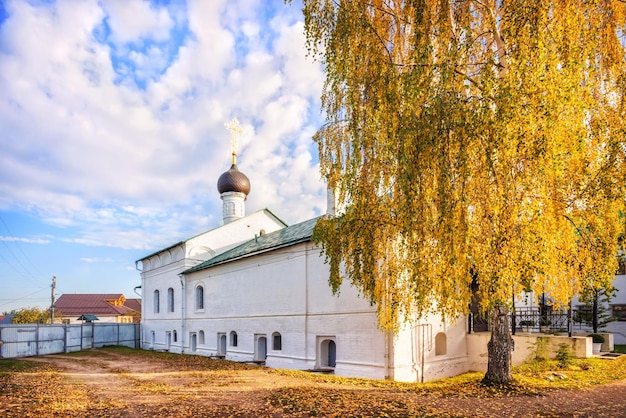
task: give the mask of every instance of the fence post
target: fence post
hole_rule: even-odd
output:
[[[36,356],[39,356],[39,325],[37,322],[35,330],[36,332],[35,339],[36,337]]]

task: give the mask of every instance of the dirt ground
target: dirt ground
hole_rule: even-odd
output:
[[[0,397],[0,416],[14,417],[83,416],[118,417],[297,417],[320,416],[352,417],[365,416],[421,417],[626,417],[626,380],[588,390],[554,390],[542,395],[455,396],[448,394],[421,394],[393,387],[370,387],[339,382],[305,379],[301,375],[275,371],[262,367],[208,359],[200,357],[148,354],[134,355],[114,350],[91,350],[72,354],[43,356],[27,359],[41,365],[43,371],[36,373],[20,373],[15,375],[8,390],[13,392],[10,397]]]

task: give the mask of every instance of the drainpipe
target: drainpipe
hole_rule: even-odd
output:
[[[306,243],[305,260],[304,271],[305,285],[305,290],[304,313],[304,351],[305,365],[309,360],[308,343],[309,339],[308,332],[308,315],[309,283],[308,273],[309,263],[309,254],[311,249],[309,247],[309,243]],[[317,346],[315,346],[315,350],[317,350]],[[317,255],[321,257],[321,254]],[[318,365],[314,365],[315,368]],[[316,356],[313,357],[316,358]]]
[[[185,326],[185,302],[186,298],[185,291],[185,278],[182,273],[177,275],[180,279],[181,287],[181,336],[180,340],[181,344],[181,354],[184,354],[185,350],[185,337],[186,333]]]

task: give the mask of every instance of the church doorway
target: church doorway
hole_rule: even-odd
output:
[[[255,346],[254,361],[262,362],[266,360],[267,354],[267,340],[265,335],[255,335]]]
[[[219,333],[218,336],[218,350],[217,355],[220,356],[224,356],[226,355],[227,347],[227,341],[226,334],[224,333]]]
[[[325,337],[318,339],[319,343],[318,350],[319,355],[318,358],[318,366],[320,369],[329,368],[334,368],[336,364],[336,344],[333,338]]]

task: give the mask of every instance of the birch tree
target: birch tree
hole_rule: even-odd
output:
[[[625,67],[624,46],[625,3],[621,1],[471,0],[304,0],[305,29],[310,53],[320,59],[327,72],[322,102],[327,121],[317,133],[321,173],[336,194],[337,206],[344,208],[342,215],[319,220],[314,237],[321,247],[331,268],[330,284],[336,292],[344,279],[350,281],[376,306],[381,329],[397,330],[401,324],[435,311],[449,320],[469,311],[472,277],[477,281],[481,310],[490,317],[489,361],[484,383],[510,383],[512,345],[508,318],[512,297],[528,289],[548,293],[557,305],[565,305],[579,289],[609,285],[617,267],[618,236],[624,229],[624,110]]]

